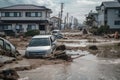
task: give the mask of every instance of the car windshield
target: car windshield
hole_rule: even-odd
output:
[[[35,38],[31,40],[29,44],[30,47],[37,46],[49,46],[50,44],[50,42],[48,38]]]
[[[58,33],[58,31],[54,31],[51,33]]]

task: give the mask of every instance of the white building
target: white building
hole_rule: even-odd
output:
[[[98,12],[98,26],[105,25],[109,25],[110,29],[112,30],[116,30],[120,29],[120,1],[118,0],[114,0],[116,1],[110,1],[102,2],[102,4],[100,6],[96,7],[96,9]]]
[[[44,6],[40,6],[28,4],[24,4],[20,5],[16,5],[5,7],[0,8],[0,31],[9,30],[13,30],[15,32],[27,32],[28,30],[32,30],[37,29],[41,31],[39,32],[45,31],[43,32],[48,32],[49,30],[49,22],[50,14],[52,13],[51,9],[49,9]]]
[[[61,19],[58,17],[53,16],[53,17],[50,18],[50,20],[54,29],[59,29]]]

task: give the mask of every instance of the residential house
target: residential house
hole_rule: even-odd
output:
[[[44,6],[40,6],[29,4],[18,4],[20,5],[16,5],[5,7],[0,8],[0,31],[11,30],[17,33],[22,32],[27,32],[28,30],[32,30],[36,29],[41,31],[39,32],[44,32],[48,33],[49,31],[49,22],[50,14],[52,13],[51,9],[47,8]]]
[[[52,28],[55,29],[59,29],[61,18],[53,16],[53,17],[50,18],[50,20],[52,24]]]
[[[111,30],[116,30],[114,31],[119,30],[120,30],[120,0],[116,0],[114,1],[110,1],[102,2],[102,4],[101,5],[96,7],[97,13],[98,11],[98,26],[104,25],[108,25],[109,26]]]

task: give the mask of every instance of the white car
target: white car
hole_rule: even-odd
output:
[[[15,46],[7,40],[1,37],[0,38],[0,46],[3,50],[8,51],[9,51],[9,52],[11,55],[11,57],[18,57],[16,56],[20,55]]]
[[[46,57],[47,55],[52,53],[55,48],[56,44],[56,42],[54,38],[54,36],[50,35],[36,35],[38,36],[34,36],[29,43],[29,44],[26,50],[25,55],[27,58],[32,57]]]
[[[59,35],[61,33],[60,30],[53,30],[52,33],[52,35]]]
[[[63,35],[62,35],[60,30],[54,30],[53,29],[52,34],[55,38],[55,39],[59,39],[63,38]]]

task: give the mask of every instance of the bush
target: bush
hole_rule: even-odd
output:
[[[98,27],[94,27],[96,26],[92,27],[89,31],[95,35],[97,35],[97,33]]]
[[[105,34],[109,32],[109,26],[107,25],[103,25],[105,26],[100,26],[100,28],[96,27],[92,27],[90,30],[90,32],[94,34],[95,35],[100,35]]]
[[[33,36],[41,34],[40,33],[40,31],[38,30],[30,30],[26,32],[25,35],[26,36]]]
[[[99,34],[104,34],[108,33],[109,29],[109,26],[107,25],[103,25],[105,26],[100,26],[100,29],[99,27],[97,31],[98,33]]]

